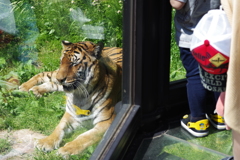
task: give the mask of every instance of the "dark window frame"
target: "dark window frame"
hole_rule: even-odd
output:
[[[172,115],[176,117],[180,110],[185,111],[187,108],[186,87],[186,80],[182,80],[173,82],[169,82],[170,52],[172,9],[168,0],[150,0],[146,1],[142,0],[124,0],[123,23],[123,78],[122,101],[116,105],[116,108],[121,108],[112,124],[106,133],[104,137],[92,155],[91,160],[123,159],[134,156],[134,151],[129,150],[134,139],[140,134],[140,130],[151,130],[157,127],[155,122],[162,118],[166,120],[173,117],[166,118],[165,115]]]

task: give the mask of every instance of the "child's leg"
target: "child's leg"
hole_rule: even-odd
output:
[[[186,73],[187,81],[187,93],[189,105],[190,110],[192,119],[190,120],[193,121],[197,121],[205,118],[206,108],[205,110],[206,105],[207,93],[208,92],[203,86],[201,82],[200,76],[199,74],[198,63],[192,55],[189,49],[185,48],[180,48],[180,53],[182,62],[184,67],[185,67],[187,74]]]

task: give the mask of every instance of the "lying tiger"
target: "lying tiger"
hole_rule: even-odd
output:
[[[85,120],[92,119],[94,127],[86,132],[80,135],[74,140],[66,144],[58,150],[58,153],[64,156],[77,154],[81,153],[84,149],[100,140],[105,132],[109,127],[115,117],[114,108],[115,104],[120,101],[121,95],[122,60],[122,49],[114,47],[114,48],[107,47],[103,48],[103,43],[95,44],[89,41],[83,42],[73,43],[66,41],[62,41],[63,48],[62,53],[60,66],[58,70],[51,72],[44,72],[36,75],[22,85],[18,88],[23,91],[33,91],[34,95],[41,96],[43,93],[57,91],[65,91],[67,99],[66,106],[66,110],[60,122],[51,135],[43,139],[37,141],[36,146],[39,149],[45,151],[50,151],[59,148],[61,142],[65,134],[77,128]]]

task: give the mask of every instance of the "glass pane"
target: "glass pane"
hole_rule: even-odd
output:
[[[101,140],[100,139],[108,125],[99,125],[97,129],[90,131],[93,126],[93,119],[96,124],[103,124],[104,121],[110,122],[114,118],[112,107],[121,98],[112,101],[102,101],[111,89],[107,88],[110,81],[118,79],[117,84],[121,82],[121,77],[119,71],[122,60],[122,0],[74,0],[70,1],[64,0],[0,0],[0,159],[9,158],[26,158],[30,156],[30,159],[62,159],[56,153],[58,152],[63,155],[68,154],[78,154],[70,157],[74,159],[88,159],[91,155],[98,144],[93,142]],[[59,123],[63,115],[65,115],[65,119],[50,138],[44,140],[40,140],[36,146],[41,149],[40,151],[34,150],[34,145],[35,139],[41,139],[51,134]],[[87,141],[80,140],[74,142],[81,144],[68,143],[74,140],[82,133],[86,133],[84,137]],[[114,91],[116,95],[120,94],[121,84],[112,87],[118,88]],[[64,133],[76,129],[72,134],[66,134],[62,141],[60,140]],[[98,73],[95,69],[98,64],[103,65]],[[118,76],[107,79],[105,75],[113,75],[114,73]],[[93,118],[88,120],[80,125],[80,122],[88,117]],[[101,80],[102,83],[94,87],[95,80],[97,85],[97,80]],[[95,108],[95,103],[100,107],[103,103],[108,110],[103,107]],[[42,72],[44,72],[30,81],[27,80]],[[69,145],[59,150],[54,148],[63,147],[66,143]],[[89,146],[86,149],[76,145]],[[99,72],[101,73],[100,78],[96,78]],[[24,87],[22,83],[29,81]],[[109,58],[118,64],[116,66]],[[21,84],[21,90],[26,90],[25,92],[18,89]],[[38,86],[43,81],[44,85]],[[50,151],[46,153],[41,150]],[[27,92],[30,88],[33,91]],[[62,91],[67,91],[67,95]],[[32,88],[35,85],[39,87]],[[64,114],[66,110],[68,114]],[[75,116],[75,118],[68,118]]]
[[[222,159],[231,155],[232,155],[232,140],[231,131],[226,130],[222,131],[218,131],[214,128],[210,128],[209,136],[200,138],[196,138],[192,136],[179,126],[179,124],[170,124],[170,129],[164,132],[160,133],[156,133],[154,137],[147,139],[143,140],[133,160],[150,159],[156,159],[163,160],[161,159],[172,160],[185,160],[202,159],[206,159],[217,160]]]
[[[176,43],[175,38],[175,32],[174,21],[175,9],[173,9],[172,12],[172,25],[171,30],[172,28],[171,37],[171,45],[170,66],[170,81],[172,81],[187,78],[185,77],[186,73],[186,72],[184,68],[180,59],[180,54],[179,49]]]

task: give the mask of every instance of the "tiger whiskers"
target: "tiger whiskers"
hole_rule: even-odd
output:
[[[82,89],[85,94],[86,98],[89,96],[88,90],[86,88],[81,82],[79,88],[80,89]]]
[[[76,86],[79,91],[81,89],[82,92],[85,93],[86,99],[89,95],[88,90],[86,88],[81,82],[83,80],[84,82],[83,78],[82,80],[76,81],[77,86]],[[78,73],[76,73],[75,74],[78,78]],[[79,87],[78,88],[78,86],[79,86]]]
[[[76,88],[79,92],[81,92],[85,95],[86,99],[89,95],[89,94],[86,88],[81,82],[77,81],[76,83],[72,84],[74,89],[75,86]]]

